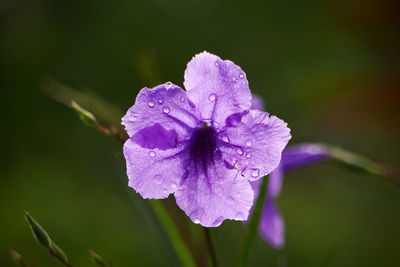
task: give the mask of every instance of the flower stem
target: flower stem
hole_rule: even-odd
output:
[[[214,267],[218,267],[218,264],[216,251],[212,241],[211,234],[209,229],[205,227],[203,227],[205,236],[206,242],[211,260],[212,266]]]
[[[150,202],[153,209],[159,220],[163,226],[171,242],[171,243],[175,250],[183,266],[188,267],[195,267],[196,265],[195,261],[189,249],[186,245],[169,214],[165,208],[160,201],[155,200],[151,200]]]
[[[262,180],[259,194],[257,199],[253,213],[246,229],[244,240],[242,241],[242,245],[239,254],[239,262],[238,267],[244,267],[248,265],[249,260],[252,246],[256,237],[257,231],[261,216],[266,196],[266,191],[268,180],[265,176]]]

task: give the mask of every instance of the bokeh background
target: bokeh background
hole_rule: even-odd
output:
[[[73,0],[1,0],[0,5],[0,86],[1,90],[0,217],[0,266],[12,266],[7,250],[15,249],[36,266],[58,266],[47,252],[35,242],[22,216],[22,211],[27,210],[40,222],[67,253],[74,266],[93,266],[87,256],[87,249],[93,249],[116,266],[176,266],[178,262],[164,236],[152,222],[147,203],[128,188],[119,143],[83,125],[69,108],[47,97],[40,89],[41,80],[49,76],[76,89],[98,95],[125,111],[132,104],[139,89],[169,80],[181,86],[186,63],[197,53],[205,50],[234,61],[246,71],[252,90],[263,97],[268,111],[289,122],[293,135],[292,143],[315,141],[336,144],[394,166],[399,165],[400,33],[399,2],[395,0],[261,1],[207,0],[146,0],[141,1]],[[258,238],[250,266],[400,266],[399,242],[400,234],[400,185],[368,174],[358,173],[327,163],[321,163],[288,174],[278,202],[286,221],[286,247],[278,252]],[[234,266],[244,227],[242,223],[225,221],[221,227],[212,230],[221,266]],[[191,226],[193,240],[199,232],[198,226]],[[200,246],[197,253],[205,255]]]

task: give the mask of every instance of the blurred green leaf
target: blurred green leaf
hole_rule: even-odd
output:
[[[44,78],[41,84],[41,88],[43,92],[53,99],[66,105],[70,106],[72,101],[76,101],[81,105],[86,107],[86,109],[91,111],[98,118],[110,124],[114,125],[117,129],[121,130],[120,120],[123,114],[121,110],[117,107],[105,100],[94,94],[80,91],[74,89],[57,81],[52,78]]]
[[[183,266],[188,267],[195,267],[196,263],[190,250],[181,236],[178,230],[171,217],[163,205],[161,201],[157,200],[150,200],[151,205],[154,211],[165,230],[174,249],[182,263]]]
[[[257,234],[257,231],[260,220],[263,207],[266,196],[266,193],[268,181],[267,177],[263,177],[261,184],[260,189],[253,212],[251,215],[250,220],[247,226],[244,238],[242,242],[241,248],[239,256],[239,262],[238,266],[243,267],[247,266],[250,257],[251,249]]]
[[[51,240],[49,236],[45,230],[43,228],[37,221],[33,219],[27,211],[24,211],[24,216],[30,227],[32,231],[33,235],[38,242],[42,245],[50,249],[51,247]]]

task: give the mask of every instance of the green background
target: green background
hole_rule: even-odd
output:
[[[174,266],[178,263],[164,236],[154,227],[147,203],[128,187],[119,143],[83,125],[71,110],[45,96],[39,89],[41,80],[47,76],[80,90],[93,92],[124,110],[132,105],[140,88],[168,81],[181,85],[186,64],[195,54],[205,50],[234,61],[245,70],[252,90],[264,98],[267,110],[288,122],[293,134],[291,144],[306,141],[336,144],[394,166],[400,163],[398,154],[399,146],[400,52],[398,1],[334,1],[317,1],[149,0],[144,1],[70,0],[2,0],[0,4],[0,88],[1,92],[0,215],[0,266],[12,266],[7,250],[15,249],[36,266],[58,266],[44,249],[35,242],[22,216],[22,210],[28,210],[48,231],[69,256],[74,266],[94,266],[87,258],[87,250],[92,249],[117,266]],[[355,172],[327,163],[320,163],[288,174],[278,202],[286,222],[286,248],[278,252],[258,238],[250,266],[399,266],[400,211],[400,185],[374,176]],[[243,223],[227,221],[221,227],[212,230],[221,266],[233,266],[243,233]],[[193,240],[200,232],[199,226],[191,226]],[[199,244],[197,253],[205,258],[206,253]]]

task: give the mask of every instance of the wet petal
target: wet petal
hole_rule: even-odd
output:
[[[260,222],[259,229],[263,238],[275,248],[282,248],[284,245],[284,236],[285,228],[284,221],[282,217],[273,200],[269,199],[265,204]]]
[[[251,95],[245,73],[239,67],[229,60],[221,60],[218,56],[205,52],[195,56],[188,64],[185,72],[184,83],[188,96],[197,108],[203,121],[215,122],[219,126],[224,126],[226,117],[234,113],[241,112],[250,108],[251,102]]]
[[[193,166],[189,166],[188,175],[179,190],[175,192],[176,201],[180,208],[190,217],[192,221],[206,227],[217,227],[226,219],[230,219],[243,221],[247,220],[253,199],[253,191],[248,180],[241,176],[236,169],[228,169],[221,160],[217,160],[213,165],[209,165],[207,169],[196,168]]]
[[[280,161],[282,152],[291,137],[290,130],[285,122],[274,116],[269,117],[268,113],[256,110],[252,110],[242,117],[240,122],[234,127],[228,127],[219,133],[218,146],[222,153],[223,158],[231,165],[239,169],[249,180],[256,180],[268,174],[276,168]]]
[[[191,128],[196,127],[198,120],[195,114],[195,109],[193,103],[189,102],[187,98],[186,92],[179,87],[171,83],[167,83],[151,89],[147,88],[143,88],[138,95],[135,103],[128,111],[122,119],[122,123],[129,135],[131,137],[139,133],[135,140],[146,143],[146,137],[149,133],[153,133],[153,137],[157,136],[157,131],[163,135],[171,137],[176,134],[177,142],[186,139]],[[159,142],[159,148],[172,146],[170,144],[164,145]],[[152,138],[147,138],[150,143]],[[151,129],[147,131],[142,129]]]
[[[133,188],[144,198],[160,199],[168,197],[168,195],[176,191],[183,175],[182,160],[182,153],[183,146],[179,145],[178,147],[164,150],[145,148],[137,144],[131,138],[124,143],[124,155],[126,159],[127,174],[129,179],[129,186]]]

